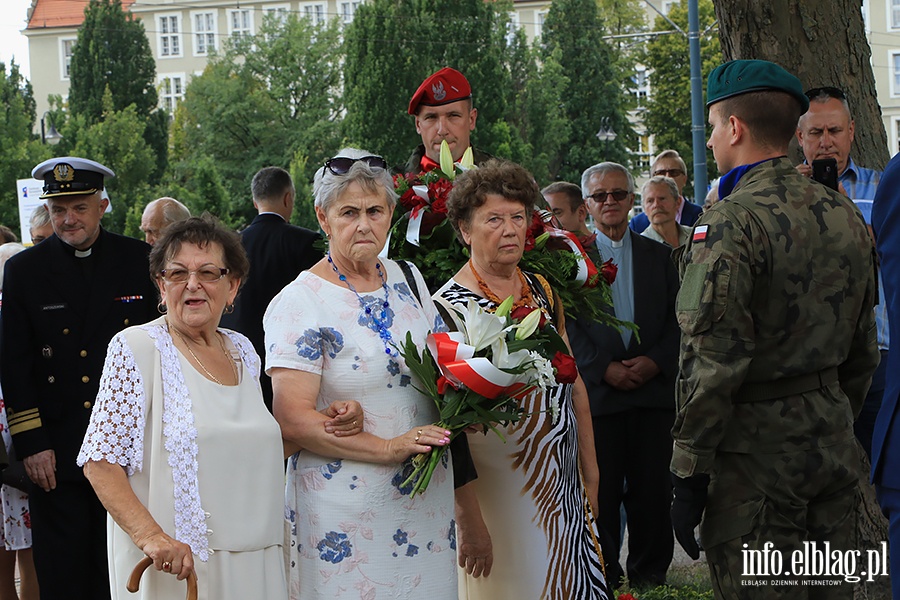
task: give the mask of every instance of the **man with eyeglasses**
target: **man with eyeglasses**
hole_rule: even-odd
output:
[[[701,552],[693,532],[698,523],[717,598],[804,598],[807,578],[820,598],[847,598],[853,594],[846,581],[819,573],[806,578],[795,560],[787,575],[747,566],[747,558],[776,553],[786,559],[811,547],[857,553],[857,516],[860,470],[852,423],[863,402],[871,375],[879,361],[872,308],[877,297],[871,240],[859,210],[841,194],[800,175],[786,154],[799,118],[810,106],[798,79],[778,65],[763,60],[737,60],[718,66],[708,77],[707,93],[711,134],[708,141],[720,173],[719,201],[700,217],[677,264],[683,280],[675,309],[682,334],[672,469],[675,497],[671,509],[676,538],[690,556],[697,559]]]
[[[407,162],[404,173],[416,173],[430,171],[439,166],[441,143],[446,140],[454,161],[458,162],[471,144],[470,136],[475,127],[478,113],[474,106],[471,87],[464,75],[455,69],[445,67],[426,78],[413,95],[408,106],[408,114],[415,116],[415,126],[422,139],[422,143],[413,152]],[[492,156],[473,148],[473,158],[476,166],[486,162]]]
[[[42,598],[102,599],[110,597],[106,534],[106,513],[75,461],[84,437],[101,376],[108,343],[119,330],[154,319],[159,296],[149,276],[148,254],[151,247],[143,242],[104,231],[100,222],[109,201],[101,196],[105,178],[114,176],[110,169],[94,161],[73,157],[49,159],[35,167],[32,176],[44,181],[43,190],[55,236],[10,259],[4,270],[0,371],[8,412],[9,424],[18,459],[23,459],[26,472],[33,484],[29,495],[33,540],[33,555]]]
[[[812,174],[812,162],[817,159],[834,158],[837,164],[838,180],[849,197],[855,200],[873,200],[882,172],[858,166],[849,156],[855,132],[855,123],[852,118],[847,99],[843,91],[834,87],[821,87],[808,90],[805,94],[809,101],[809,110],[799,118],[796,134],[805,158],[805,162],[797,166],[797,170],[808,177]]]
[[[626,569],[631,586],[663,585],[673,556],[674,543],[670,517],[671,487],[667,473],[672,450],[671,428],[674,420],[674,391],[679,335],[674,309],[678,280],[668,247],[640,235],[628,228],[628,213],[634,198],[634,181],[630,172],[621,164],[604,162],[585,169],[581,181],[583,194],[597,230],[596,247],[603,261],[611,258],[619,269],[611,289],[615,317],[638,325],[639,336],[626,329],[622,330],[577,318],[566,324],[573,353],[589,393],[600,478],[597,520],[612,541],[612,547],[604,548],[608,579],[614,587],[620,585],[624,572],[619,562],[620,546],[620,506],[624,501],[629,533],[629,551]]]
[[[669,149],[661,152],[653,159],[651,170],[651,177],[669,177],[675,181],[679,193],[675,219],[677,223],[689,227],[693,225],[702,213],[702,207],[691,202],[684,197],[682,191],[688,180],[685,162],[677,151]],[[634,216],[629,223],[629,227],[638,233],[642,233],[650,224],[649,218],[646,213],[642,212]]]
[[[266,356],[264,338],[263,317],[271,300],[302,271],[309,268],[321,259],[324,253],[314,245],[321,235],[308,229],[289,224],[295,201],[295,189],[290,174],[280,167],[266,167],[255,173],[251,183],[252,202],[259,215],[240,233],[250,264],[250,272],[234,303],[234,313],[222,315],[221,326],[234,329],[248,337],[263,361]],[[266,407],[271,411],[273,396],[271,378],[266,375],[264,364],[260,371],[260,382]]]

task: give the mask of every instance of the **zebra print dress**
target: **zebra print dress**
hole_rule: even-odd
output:
[[[608,598],[600,552],[592,521],[585,508],[585,495],[578,464],[578,443],[571,384],[548,389],[545,395],[533,394],[526,399],[522,419],[504,430],[506,444],[494,434],[467,436],[479,478],[473,482],[485,522],[491,534],[494,557],[493,570],[489,577],[472,578],[459,568],[459,599],[464,600],[540,599],[545,600],[596,600]],[[494,311],[496,304],[451,280],[434,295],[436,303],[446,308],[475,299],[482,308]],[[534,296],[549,313],[553,313],[539,284],[529,275]],[[554,424],[548,409],[551,401],[559,402],[559,420]]]

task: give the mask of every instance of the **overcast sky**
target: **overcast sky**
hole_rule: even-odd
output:
[[[0,62],[8,65],[14,56],[17,64],[21,66],[22,73],[30,80],[30,74],[27,38],[19,32],[25,28],[27,11],[32,0],[1,0],[3,7],[3,17],[0,21]]]

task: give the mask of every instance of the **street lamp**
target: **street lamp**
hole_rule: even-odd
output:
[[[41,119],[41,135],[42,143],[46,144],[55,145],[59,143],[63,137],[57,130],[54,125],[49,111],[45,111]],[[45,118],[49,123],[49,129],[45,132]]]
[[[604,142],[604,155],[608,154],[608,144],[616,139],[617,134],[612,126],[610,117],[602,117],[599,131],[595,134],[599,141]]]

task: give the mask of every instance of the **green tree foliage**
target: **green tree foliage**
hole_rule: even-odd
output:
[[[35,104],[30,83],[25,80],[14,61],[8,67],[0,61],[0,223],[14,230],[19,230],[19,219],[16,180],[29,178],[33,167],[50,156],[50,149],[35,139],[31,132],[35,121]]]
[[[223,54],[213,58],[202,75],[193,79],[187,89],[185,99],[177,111],[173,131],[173,163],[170,170],[171,181],[194,194],[200,193],[194,174],[199,170],[208,173],[213,166],[228,200],[221,206],[209,206],[210,211],[236,226],[248,224],[255,214],[250,198],[250,182],[255,172],[266,165],[288,168],[297,151],[314,158],[306,167],[303,180],[310,180],[319,160],[334,153],[340,145],[342,107],[341,90],[340,27],[336,19],[324,25],[313,25],[308,19],[292,15],[285,21],[267,18],[257,34],[227,43]]]
[[[291,223],[316,231],[320,228],[315,213],[311,180],[307,178],[309,160],[302,150],[297,150],[290,163],[289,171],[293,180],[295,189],[295,199],[294,208],[291,218]]]
[[[121,0],[91,0],[85,10],[83,22],[79,29],[71,60],[68,104],[71,113],[84,115],[90,124],[102,119],[107,110],[104,95],[107,89],[111,92],[113,112],[119,112],[134,104],[137,115],[146,122],[144,137],[154,152],[153,175],[158,176],[165,168],[167,156],[167,120],[164,113],[157,110],[158,94],[155,86],[156,66],[142,22],[123,10]]]
[[[625,147],[634,140],[634,134],[623,111],[623,87],[614,68],[615,58],[609,46],[603,39],[603,27],[600,20],[596,0],[554,0],[545,21],[541,40],[542,56],[546,59],[556,54],[561,70],[569,78],[561,93],[565,116],[570,125],[570,132],[558,155],[559,166],[554,176],[568,181],[579,181],[581,172],[587,167],[604,159],[627,163],[628,156]],[[619,136],[606,147],[595,136],[603,120],[607,119]]]
[[[651,70],[650,79],[652,92],[645,115],[646,129],[655,136],[656,147],[660,149],[676,149],[687,163],[689,181],[684,192],[689,198],[694,195],[690,180],[693,169],[693,159],[691,125],[690,67],[688,38],[679,33],[654,37],[647,45],[647,66]],[[723,61],[717,31],[713,28],[700,38],[700,46],[702,66],[701,71],[704,88],[709,72]],[[716,21],[712,0],[699,0],[699,22],[701,33]],[[668,17],[684,31],[688,30],[687,1],[683,0],[669,10]],[[711,151],[707,151],[708,177],[710,181],[718,175]],[[671,25],[661,17],[657,17],[654,30],[660,31],[673,29]]]
[[[345,131],[350,143],[384,155],[391,164],[403,165],[410,153],[422,140],[415,130],[413,118],[405,113],[410,98],[425,77],[442,67],[449,66],[463,72],[471,84],[478,118],[472,144],[492,154],[499,154],[501,145],[508,149],[514,144],[507,124],[510,75],[504,59],[508,44],[506,29],[511,3],[492,3],[481,0],[375,0],[359,7],[345,36],[345,96],[347,108]]]
[[[110,196],[113,209],[104,219],[105,227],[114,232],[124,232],[127,215],[133,206],[143,206],[150,191],[148,183],[154,168],[154,153],[144,139],[146,121],[141,118],[133,104],[119,111],[114,110],[112,94],[108,90],[103,99],[105,109],[101,120],[89,124],[82,115],[74,115],[67,124],[67,131],[72,131],[77,141],[72,151],[74,155],[88,157],[107,166],[115,172],[116,176],[105,181],[105,187]],[[73,131],[84,128],[79,133]]]

